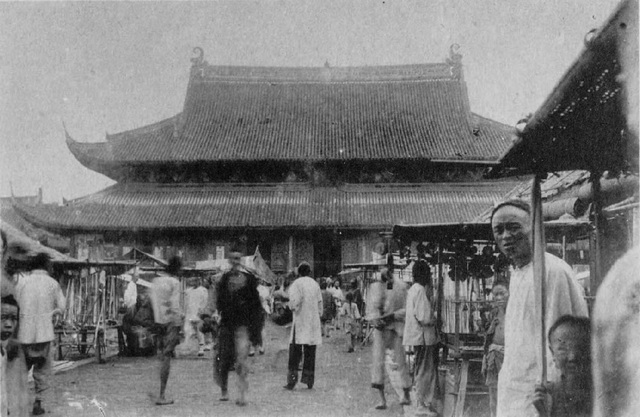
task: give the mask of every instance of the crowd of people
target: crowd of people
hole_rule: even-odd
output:
[[[340,279],[313,279],[311,266],[305,262],[273,291],[241,264],[242,252],[233,249],[229,255],[230,268],[208,289],[195,279],[188,279],[183,313],[180,298],[181,259],[173,258],[146,289],[140,289],[123,322],[129,349],[147,349],[139,327],[150,333],[159,358],[160,387],[155,402],[159,406],[174,403],[166,394],[175,349],[186,337],[191,337],[200,348],[206,345],[205,333],[215,334],[213,377],[220,390],[219,401],[229,401],[228,373],[237,372],[237,406],[247,404],[249,356],[265,350],[265,318],[283,306],[291,315],[288,363],[284,389],[294,390],[299,381],[311,390],[315,385],[317,349],[333,330],[342,329],[347,335],[347,352],[353,352],[365,319],[372,330],[371,387],[379,394],[375,409],[387,409],[385,355],[390,350],[403,391],[399,404],[416,406],[416,415],[436,416],[441,413],[438,373],[440,339],[430,267],[421,244],[412,271],[412,282],[408,284],[383,266],[378,279],[369,285],[366,304],[358,285],[349,284],[345,295]],[[570,268],[563,260],[545,253],[547,291],[544,322],[535,315],[534,280],[532,261],[531,210],[526,201],[510,200],[497,205],[491,214],[491,226],[498,249],[511,261],[510,284],[496,283],[492,288],[493,308],[486,335],[482,372],[489,387],[492,416],[591,416],[594,408],[600,411],[598,415],[634,415],[624,412],[634,400],[627,392],[639,378],[623,363],[613,361],[606,353],[617,355],[632,364],[635,357],[622,348],[632,349],[637,337],[628,323],[638,323],[638,285],[630,289],[625,311],[618,311],[624,323],[598,318],[609,327],[591,325],[584,295]],[[54,325],[65,309],[65,298],[59,285],[47,272],[48,258],[43,254],[21,258],[20,251],[7,245],[3,235],[1,355],[2,415],[39,415],[45,413],[44,395],[51,383]],[[538,337],[541,331],[548,335],[547,381],[541,381]],[[610,367],[617,368],[626,385],[616,384],[627,400],[622,404],[606,385],[615,382]],[[27,392],[27,373],[32,367],[36,396],[31,406]],[[624,259],[625,270],[614,266],[612,274],[628,274],[635,261]],[[595,332],[593,352],[601,369],[592,370],[592,328]],[[622,346],[612,345],[608,335],[622,341]],[[412,365],[407,359],[407,351],[413,355]]]

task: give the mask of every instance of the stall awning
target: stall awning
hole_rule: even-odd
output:
[[[595,172],[614,171],[638,172],[638,55],[638,1],[629,0],[623,2],[600,30],[585,37],[585,48],[577,60],[567,71],[551,94],[521,130],[520,136],[501,158],[498,166],[490,170],[489,177],[542,173],[581,169]]]
[[[489,222],[481,223],[418,224],[414,225],[397,225],[393,227],[393,237],[403,242],[440,242],[447,243],[456,240],[493,241],[493,236]],[[589,231],[592,227],[589,221],[583,220],[577,220],[575,221],[551,221],[545,222],[545,229],[552,233],[558,231],[571,231],[571,233],[581,233]]]

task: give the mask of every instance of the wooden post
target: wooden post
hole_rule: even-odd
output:
[[[295,267],[294,260],[294,238],[291,234],[289,237],[288,244],[288,271],[293,271]]]
[[[544,226],[542,214],[541,182],[544,176],[539,174],[534,177],[531,197],[532,215],[533,257],[534,285],[534,291],[537,309],[536,314],[539,325],[540,348],[539,352],[540,374],[540,379],[542,383],[546,383],[547,379],[547,349],[545,320],[546,314],[546,290],[545,249]]]
[[[442,330],[442,326],[443,322],[442,318],[443,312],[444,290],[443,276],[442,253],[442,245],[438,243],[437,262],[438,279],[437,296],[437,323],[436,323],[438,331]]]
[[[602,281],[604,272],[602,255],[603,245],[603,223],[602,212],[601,189],[600,179],[601,177],[601,173],[594,171],[591,174],[592,192],[593,200],[592,213],[594,224],[594,229],[593,236],[594,238],[593,253],[589,253],[592,260],[593,269],[590,274],[591,293],[596,294],[598,288]]]

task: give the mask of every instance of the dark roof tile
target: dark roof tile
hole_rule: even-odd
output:
[[[101,165],[119,163],[214,162],[276,160],[297,160],[314,161],[366,159],[372,160],[395,159],[473,160],[494,161],[511,143],[513,128],[470,113],[464,80],[451,76],[447,64],[384,67],[342,68],[264,68],[204,66],[203,75],[193,71],[182,114],[158,123],[107,137],[107,143],[81,144],[69,139],[69,147],[80,161],[91,168],[102,171]]]
[[[386,228],[396,224],[459,222],[469,221],[515,186],[513,182],[493,182],[495,183],[394,185],[349,185],[337,188],[293,184],[267,185],[183,185],[117,184],[95,194],[73,201],[66,206],[40,208],[16,204],[16,209],[28,220],[43,227],[59,231],[131,230],[166,229],[221,229],[241,227],[264,228],[313,228],[320,227],[365,228]]]

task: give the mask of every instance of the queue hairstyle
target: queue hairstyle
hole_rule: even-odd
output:
[[[305,262],[301,262],[297,268],[299,277],[300,276],[310,276],[311,272],[311,267],[309,263]]]

